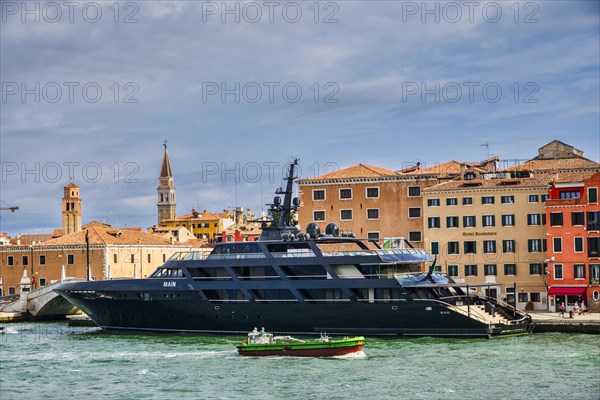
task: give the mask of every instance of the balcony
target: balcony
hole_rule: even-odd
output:
[[[588,232],[591,231],[600,231],[600,222],[597,222],[594,221],[587,223],[586,227]]]

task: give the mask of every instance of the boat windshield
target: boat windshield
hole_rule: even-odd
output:
[[[178,268],[159,268],[150,275],[150,278],[179,278],[184,276],[183,273],[182,269]]]
[[[175,253],[170,257],[168,261],[179,261],[198,260],[202,260],[206,258],[203,252],[201,251],[189,251],[187,252],[179,252]]]

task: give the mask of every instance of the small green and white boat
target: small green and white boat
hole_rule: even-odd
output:
[[[243,356],[285,356],[308,357],[327,357],[344,355],[361,351],[365,343],[365,337],[359,336],[350,338],[334,339],[322,333],[320,338],[312,340],[303,340],[288,336],[274,336],[270,333],[262,333],[255,330],[248,334],[248,339],[244,340],[242,344],[237,346],[238,353]]]

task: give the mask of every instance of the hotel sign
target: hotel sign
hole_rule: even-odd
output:
[[[470,237],[479,236],[493,236],[497,235],[497,232],[463,232],[462,235],[465,236],[472,236]]]

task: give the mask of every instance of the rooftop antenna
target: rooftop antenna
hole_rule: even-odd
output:
[[[489,159],[490,158],[489,147],[489,143],[487,142],[483,144],[482,143],[481,147],[486,147],[487,151],[487,158],[485,159]]]

